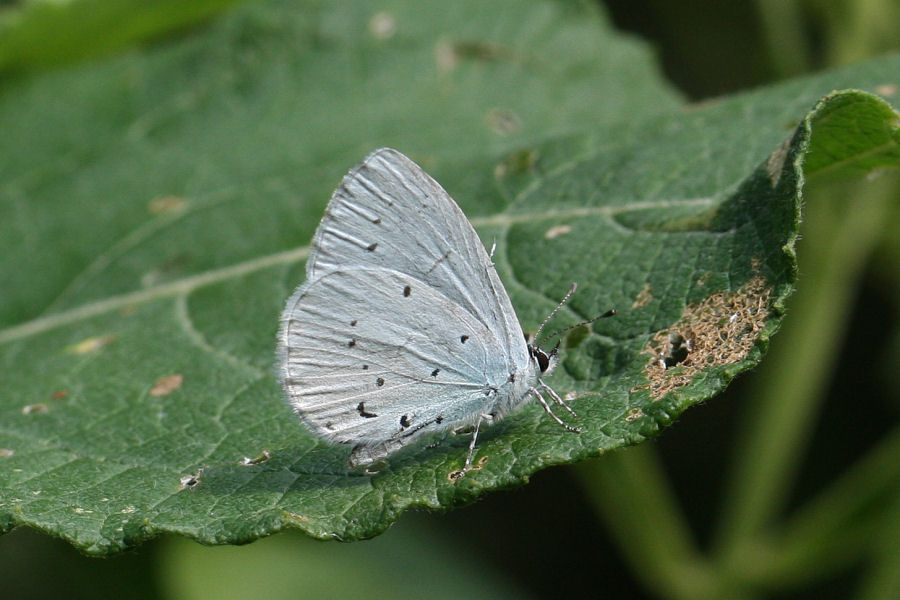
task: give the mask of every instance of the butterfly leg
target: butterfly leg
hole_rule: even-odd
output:
[[[559,418],[552,410],[547,402],[541,394],[539,389],[533,387],[529,390],[536,397],[546,412],[560,425],[568,431],[575,433],[581,433],[581,428],[570,426]]]
[[[577,417],[577,413],[549,386],[542,381],[539,382],[540,387],[546,391],[554,401],[557,404],[561,406],[567,410],[571,414],[575,417]]]
[[[482,418],[481,415],[475,425],[469,445],[466,458],[460,477],[464,476],[470,468],[472,463],[472,459],[474,455],[477,438],[479,431]]]
[[[477,438],[482,420],[492,420],[492,415],[481,414],[475,423],[468,449],[467,456],[463,468],[450,474],[450,479],[455,481],[463,478],[472,466],[472,460],[474,456]]]

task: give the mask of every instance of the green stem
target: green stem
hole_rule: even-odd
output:
[[[886,517],[890,520],[894,506],[889,498],[900,490],[900,428],[898,428],[843,475],[793,516],[783,528],[783,533],[765,543],[769,550],[755,566],[752,576],[756,583],[772,589],[795,587],[820,579],[827,573],[846,566],[871,549],[872,541],[882,534]]]
[[[767,49],[770,63],[776,76],[783,78],[808,71],[811,65],[808,48],[805,42],[807,38],[803,24],[802,5],[794,0],[757,0],[757,8],[762,24],[762,36]]]
[[[860,600],[892,600],[900,597],[900,546],[897,542],[900,537],[900,495],[897,495],[891,518],[882,529],[874,554],[876,558],[872,569],[862,580],[861,588],[856,597]]]
[[[808,550],[821,548],[829,540],[840,543],[841,532],[856,523],[860,522],[885,493],[896,493],[900,488],[900,430],[899,427],[838,480],[794,516],[785,527],[784,544],[786,548],[798,548],[796,555],[805,555],[808,562],[818,563],[823,562],[822,556],[814,557],[810,562]],[[871,516],[881,520],[884,516],[877,512]]]
[[[636,577],[661,597],[691,600],[726,597],[721,594],[721,584],[697,551],[689,529],[673,495],[665,483],[666,479],[653,447],[649,443],[613,453],[575,467],[575,471],[580,477],[588,494],[611,532],[616,538]]]
[[[827,54],[826,65],[841,65],[862,60],[894,46],[893,41],[896,35],[897,10],[895,0],[856,0],[851,2],[842,2],[839,7],[828,5],[820,7],[820,15],[826,24],[823,47]]]

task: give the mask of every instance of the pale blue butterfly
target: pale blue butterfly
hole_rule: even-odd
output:
[[[547,352],[527,342],[507,293],[486,250],[465,215],[444,189],[416,164],[395,149],[377,149],[346,176],[333,195],[315,235],[306,268],[307,279],[291,296],[281,317],[279,348],[282,381],[289,403],[311,432],[328,440],[353,445],[349,463],[352,467],[372,465],[427,433],[473,428],[465,464],[454,476],[460,478],[471,468],[479,426],[495,422],[530,398],[536,398],[551,417],[568,431],[579,432],[555,415],[544,396],[575,414],[541,378],[551,373],[557,361],[557,350]]]

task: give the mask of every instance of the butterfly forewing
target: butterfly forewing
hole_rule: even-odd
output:
[[[346,176],[332,198],[313,241],[313,250],[307,264],[307,279],[311,280],[332,270],[365,267],[389,268],[407,274],[439,292],[487,326],[499,343],[503,356],[523,360],[527,352],[523,334],[508,296],[479,238],[461,210],[443,188],[417,165],[399,152],[385,148],[374,152],[359,166]]]

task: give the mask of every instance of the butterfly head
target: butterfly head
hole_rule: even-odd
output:
[[[540,374],[542,376],[551,374],[555,368],[558,360],[559,341],[552,350],[548,352],[537,346],[530,343],[528,345],[529,354],[531,358],[539,368]]]

